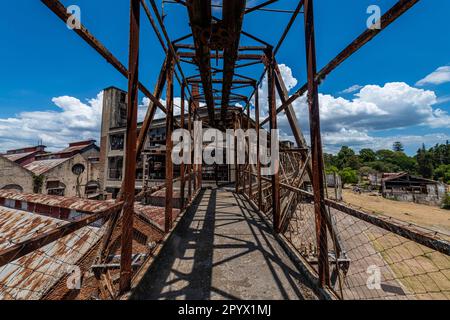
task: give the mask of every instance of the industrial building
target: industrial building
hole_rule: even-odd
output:
[[[327,76],[417,4],[420,0],[399,0],[380,17],[380,28],[367,28],[321,69],[317,68],[314,0],[286,1],[285,19],[273,19],[272,23],[283,22],[279,41],[265,40],[246,30],[245,20],[251,14],[263,34],[268,22],[257,15],[276,1],[231,1],[177,0],[169,2],[184,12],[186,20],[178,29],[184,34],[176,39],[171,38],[156,0],[130,0],[128,65],[124,64],[81,23],[73,32],[129,81],[126,92],[115,88],[105,89],[98,175],[87,176],[89,160],[79,153],[66,158],[60,154],[36,155],[36,159],[22,167],[11,159],[0,159],[24,178],[38,174],[44,178],[43,196],[6,190],[0,191],[0,299],[186,299],[197,300],[226,299],[230,300],[261,299],[333,300],[346,299],[450,299],[450,239],[446,234],[352,207],[327,197],[322,143],[319,86]],[[185,128],[194,139],[194,121],[202,121],[203,127],[221,130],[255,128],[260,142],[260,127],[277,131],[279,117],[286,117],[296,143],[281,143],[280,157],[274,157],[272,172],[266,174],[258,151],[255,165],[250,160],[250,139],[246,138],[245,164],[213,168],[215,182],[225,182],[229,185],[209,184],[211,170],[203,163],[174,165],[172,159],[173,144],[171,138],[174,128]],[[304,40],[306,67],[301,70],[307,81],[292,94],[288,90],[277,61],[279,49],[285,41]],[[150,91],[143,82],[140,44],[150,38],[140,36],[144,18],[155,33],[164,57],[154,90]],[[80,186],[96,180],[114,199],[90,200],[67,196],[88,192]],[[60,0],[40,0],[61,22],[62,29],[72,16]],[[305,94],[308,107],[302,116],[309,119],[309,137],[307,141],[297,118],[294,102]],[[138,123],[139,91],[149,99],[144,122]],[[263,98],[258,94],[264,78],[267,83],[266,114],[260,108]],[[174,114],[175,85],[180,89],[180,116]],[[374,269],[378,279],[372,289],[368,280]],[[70,181],[61,180],[58,170],[72,176]],[[160,200],[159,206],[149,204],[156,193]],[[157,108],[166,115],[164,119],[155,119]],[[253,66],[261,75],[246,71]],[[281,10],[272,10],[268,14],[279,14]],[[14,183],[11,176],[3,184]],[[296,37],[287,37],[291,30]]]
[[[125,147],[127,96],[127,92],[112,86],[103,90],[103,106],[101,132],[100,161],[102,184],[106,192],[115,199],[121,187],[125,163],[124,161]],[[137,162],[136,173],[136,189],[141,192],[144,186],[154,186],[165,182],[166,144],[166,117],[152,120],[141,154]],[[207,165],[203,163],[202,168],[202,179],[205,184],[223,184],[235,182],[235,165],[229,164]],[[242,112],[241,108],[235,107],[230,107],[230,119],[234,116],[241,116]],[[196,107],[201,120],[208,116],[206,107]],[[174,165],[174,173],[177,177],[180,173],[180,165]],[[137,123],[137,137],[142,127],[143,123]],[[180,121],[182,115],[174,116],[175,121]],[[223,152],[225,158],[227,153],[226,148]],[[179,190],[179,182],[175,187]],[[216,113],[220,114],[219,108]],[[209,141],[204,141],[205,145]]]
[[[445,184],[440,182],[412,175],[405,172],[400,173],[384,174],[381,183],[381,192],[384,198],[400,201],[414,202],[421,204],[440,206],[447,192],[447,188]]]
[[[74,196],[86,198],[99,198],[103,197],[102,187],[99,172],[99,149],[94,140],[89,140],[70,143],[68,147],[56,152],[45,152],[45,146],[40,146],[7,151],[6,155],[0,155],[0,189],[7,190],[14,190],[27,193],[39,193],[51,195],[70,196]]]

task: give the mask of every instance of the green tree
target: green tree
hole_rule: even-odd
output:
[[[342,181],[343,186],[345,186],[345,184],[354,184],[358,183],[358,172],[355,170],[347,167],[340,171],[340,174]]]
[[[391,162],[392,158],[394,154],[394,151],[385,149],[381,149],[381,150],[376,151],[377,160],[385,162]]]
[[[355,156],[355,152],[350,148],[347,146],[342,146],[341,149],[337,155],[337,167],[340,169],[344,169],[345,167],[349,167],[349,162],[354,160],[349,160]]]
[[[326,168],[326,174],[328,174],[339,173],[339,169],[335,166],[330,166]]]
[[[434,179],[443,181],[445,183],[450,184],[450,165],[440,165],[434,172]]]
[[[376,154],[372,149],[366,148],[365,149],[361,149],[359,153],[360,158],[363,163],[375,161],[376,159]]]
[[[442,205],[442,208],[449,210],[450,210],[450,193],[447,193],[445,197],[444,198]]]
[[[404,147],[402,143],[398,141],[397,141],[393,143],[393,151],[396,152],[402,152],[404,151]]]
[[[429,151],[426,150],[424,143],[422,147],[422,148],[418,150],[416,158],[417,158],[418,168],[418,172],[422,177],[427,178],[432,178],[433,176],[433,169],[434,171],[432,155]]]

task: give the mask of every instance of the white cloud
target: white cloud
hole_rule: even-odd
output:
[[[448,136],[447,134],[433,134],[426,136],[412,136],[407,134],[388,138],[378,138],[373,135],[377,132],[382,132],[388,130],[418,126],[446,129],[450,127],[450,115],[443,109],[434,108],[436,104],[442,103],[433,91],[413,87],[403,82],[391,82],[382,86],[376,85],[368,85],[358,88],[359,92],[351,99],[325,94],[319,94],[321,117],[321,127],[325,148],[330,152],[344,144],[357,148],[361,146],[377,148],[386,147],[391,148],[392,143],[397,139],[412,146],[419,145],[423,142],[428,143],[445,142]],[[293,105],[297,118],[307,140],[309,142],[309,118],[306,94],[295,101]],[[267,79],[265,78],[259,91],[262,120],[268,116],[267,93]],[[289,124],[285,115],[281,113],[278,118],[278,122],[282,137],[288,139],[293,139]],[[282,75],[287,83],[295,83],[291,70],[286,66]],[[282,104],[278,98],[277,105]]]
[[[75,98],[67,96],[56,97],[52,99],[58,110],[45,111],[23,112],[12,118],[0,119],[0,151],[26,146],[34,145],[40,140],[52,149],[65,147],[69,141],[77,141],[83,139],[98,139],[101,120],[103,91],[94,98],[89,100],[85,103]]]
[[[450,82],[450,66],[443,66],[441,67],[440,67],[430,74],[416,83],[417,86],[423,86],[428,84],[437,85],[445,83]]]
[[[0,118],[0,152],[5,152],[6,150],[35,145],[40,140],[52,150],[56,150],[66,147],[69,142],[77,141],[85,139],[95,139],[99,144],[103,101],[103,92],[101,92],[94,98],[83,102],[74,97],[64,96],[52,98],[52,101],[58,109],[49,111],[43,111],[23,112],[14,117],[3,119]],[[150,101],[147,97],[144,97],[138,108],[138,121],[143,121]],[[181,110],[179,108],[181,100],[179,97],[174,97],[174,114],[179,115]],[[158,108],[155,115],[155,119],[164,118],[165,114]],[[160,99],[162,105],[166,104],[165,100]]]
[[[341,93],[348,94],[356,92],[363,88],[363,86],[358,85],[354,85],[342,91],[341,92]]]
[[[412,87],[404,82],[391,82],[384,85],[368,85],[361,87],[351,99],[325,94],[319,94],[321,115],[321,127],[326,151],[331,151],[345,144],[357,148],[363,146],[375,148],[382,147],[390,147],[393,141],[400,140],[406,145],[442,142],[449,138],[447,133],[416,136],[408,134],[386,138],[375,137],[376,134],[387,130],[420,126],[431,128],[450,129],[450,116],[445,109],[435,108],[439,104],[444,104],[446,100],[438,99],[434,91]],[[37,140],[41,140],[52,149],[64,148],[71,141],[94,138],[99,141],[103,95],[101,91],[95,98],[83,102],[76,98],[67,96],[56,97],[52,100],[58,110],[47,111],[22,112],[15,117],[0,119],[0,152],[13,148],[36,144]],[[308,141],[309,126],[306,94],[295,101],[293,106],[300,124]],[[261,119],[265,119],[268,115],[267,92],[267,80],[265,77],[259,90]],[[287,65],[280,65],[280,71],[288,89],[291,90],[299,83]],[[287,119],[283,113],[277,118],[283,139],[291,139],[292,134]],[[143,121],[150,100],[145,97],[139,105],[138,120]],[[158,108],[155,116],[156,120],[165,116]],[[180,97],[175,97],[174,104],[180,106]],[[173,111],[176,115],[180,114],[180,109],[176,106]],[[282,103],[277,95],[277,106]],[[160,101],[165,106],[165,100]]]

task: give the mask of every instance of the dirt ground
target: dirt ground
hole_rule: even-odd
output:
[[[384,215],[431,229],[450,235],[450,211],[442,209],[438,207],[424,205],[407,202],[403,202],[385,199],[381,196],[372,194],[357,194],[349,189],[343,189],[343,201],[355,208],[360,208],[372,213]]]

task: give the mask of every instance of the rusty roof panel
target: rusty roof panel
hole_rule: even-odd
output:
[[[25,169],[32,171],[35,175],[40,175],[47,172],[48,171],[69,160],[71,158],[62,158],[64,159],[60,159],[42,160],[34,161],[24,166]]]
[[[104,211],[114,206],[116,202],[113,200],[90,200],[74,197],[66,197],[50,195],[36,194],[27,194],[6,190],[0,190],[0,198],[10,199],[32,203],[40,204],[53,207],[65,208],[67,209],[90,213],[96,213]]]
[[[13,299],[21,299],[34,300],[39,299],[64,276],[71,272],[71,268],[87,253],[89,249],[99,241],[105,229],[101,229],[90,227],[85,227],[38,250],[0,268],[0,300]],[[45,231],[66,223],[52,218],[0,206],[0,250],[7,248],[14,244],[30,238]]]
[[[8,159],[9,160],[14,162],[22,159],[35,153],[37,152],[35,151],[33,152],[20,153],[14,154],[6,154],[2,155],[3,157]]]
[[[155,223],[162,229],[164,228],[165,220],[165,209],[164,207],[160,207],[149,205],[144,205],[137,203],[135,203],[134,210],[135,208],[135,213],[141,215]],[[172,211],[173,219],[177,217],[181,210],[177,209],[173,209]]]

